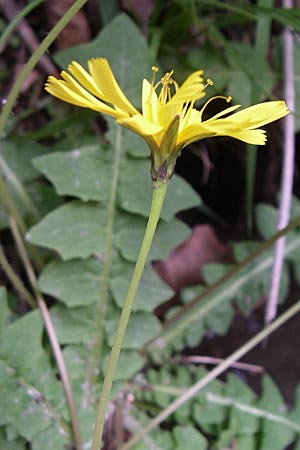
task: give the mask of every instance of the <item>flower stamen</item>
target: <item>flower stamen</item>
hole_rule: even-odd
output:
[[[228,103],[232,100],[231,96],[227,96],[217,95],[219,96],[215,96],[209,99],[208,99],[199,112],[201,119],[204,111],[208,105],[210,103],[215,100],[219,99],[223,99],[224,100]],[[211,85],[210,82],[209,85]]]
[[[162,87],[159,96],[159,100],[162,104],[166,104],[169,100],[170,101],[172,96],[170,86],[173,85],[176,93],[179,88],[177,83],[172,77],[174,70],[170,71],[172,72],[166,72],[159,82],[154,86],[154,90],[156,91],[159,86],[162,85]]]
[[[154,85],[156,73],[160,70],[159,69],[157,66],[152,66],[152,76],[151,85],[155,91],[155,89]]]

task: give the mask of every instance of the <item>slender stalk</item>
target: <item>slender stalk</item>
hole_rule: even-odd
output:
[[[15,190],[18,194],[20,199],[36,221],[40,220],[40,214],[37,208],[33,202],[31,198],[26,191],[22,183],[18,178],[16,174],[10,168],[1,154],[0,155],[0,166],[2,173],[3,171],[4,178]]]
[[[14,104],[21,90],[23,83],[38,62],[40,58],[49,47],[71,19],[82,7],[88,0],[76,0],[74,3],[64,15],[57,23],[42,42],[35,52],[31,56],[16,80],[6,100],[6,102],[0,114],[0,138],[4,135],[3,130],[11,112]],[[11,194],[1,175],[0,178],[0,198],[6,208],[16,221],[23,235],[25,233],[26,227],[22,218],[18,212]],[[37,267],[40,268],[44,265],[37,251],[30,247],[30,251]],[[22,188],[24,200],[25,188]],[[20,192],[20,182],[18,188]],[[27,199],[29,198],[27,194]]]
[[[43,54],[49,47],[72,18],[83,6],[88,0],[76,0],[74,3],[64,15],[57,23],[41,43],[37,50],[35,51],[26,64],[16,80],[8,96],[0,117],[0,136],[2,135],[3,129],[15,102],[19,94],[24,81],[38,62],[40,58]]]
[[[181,406],[189,400],[198,394],[201,389],[202,389],[215,379],[252,349],[261,342],[293,316],[300,311],[300,301],[299,301],[286,311],[271,324],[248,341],[200,380],[189,389],[187,390],[174,401],[164,410],[152,420],[137,434],[130,439],[127,443],[122,446],[119,450],[129,450],[147,434],[177,410]]]
[[[10,35],[21,20],[28,14],[36,7],[44,1],[45,0],[32,0],[29,4],[25,6],[22,10],[18,12],[13,19],[11,19],[0,38],[0,51],[1,53],[5,45],[5,43],[8,39]]]
[[[221,396],[211,392],[206,391],[202,394],[205,398],[208,403],[220,405],[233,407],[235,409],[243,412],[250,415],[268,420],[272,422],[278,423],[300,434],[300,423],[290,420],[285,417],[278,414],[275,414],[261,408],[256,407],[242,402],[231,397]],[[149,391],[161,393],[176,397],[186,392],[186,388],[179,388],[174,386],[158,385],[154,385],[152,384],[148,386]]]
[[[91,353],[87,370],[88,384],[89,388],[87,389],[89,397],[88,399],[89,403],[94,403],[96,398],[95,395],[96,382],[98,375],[98,368],[102,350],[103,332],[104,330],[103,323],[107,307],[109,290],[110,273],[112,260],[113,234],[115,207],[117,192],[119,173],[120,160],[122,148],[121,141],[122,131],[121,127],[115,127],[116,136],[114,150],[114,160],[110,196],[107,208],[107,220],[105,232],[105,245],[102,272],[101,276],[100,297],[95,323],[95,331],[91,348]]]
[[[70,382],[61,350],[51,318],[45,301],[37,287],[37,279],[27,252],[17,225],[13,218],[10,218],[10,223],[19,253],[21,258],[29,280],[36,297],[38,306],[40,310],[51,346],[57,365],[58,369],[63,385],[69,409],[76,448],[76,450],[82,450],[81,436],[78,418]]]
[[[123,340],[127,327],[133,304],[152,242],[157,225],[167,189],[167,183],[162,183],[153,189],[151,208],[144,237],[128,291],[122,311],[108,363],[101,393],[94,430],[93,437],[92,450],[99,450],[101,443],[107,405],[120,352]]]
[[[29,291],[27,290],[22,281],[15,272],[6,257],[1,244],[0,245],[0,264],[4,272],[13,285],[16,290],[20,295],[27,303],[31,308],[36,308],[36,303],[33,297]]]
[[[293,188],[294,173],[295,145],[295,120],[294,113],[295,109],[294,58],[294,38],[290,30],[286,29],[284,33],[284,96],[291,112],[284,120],[284,131],[283,162],[281,185],[280,201],[277,225],[277,229],[282,229],[289,223]],[[282,237],[276,243],[274,247],[274,260],[269,290],[269,295],[265,315],[265,323],[268,324],[273,320],[277,313],[281,277],[284,260],[284,254],[286,242],[286,238]],[[284,8],[293,8],[293,0],[284,0]]]
[[[7,212],[8,217],[12,216],[18,227],[23,235],[26,233],[26,227],[25,223],[16,206],[13,198],[10,191],[5,183],[4,178],[0,174],[0,201],[3,205]],[[40,255],[34,247],[28,244],[28,248],[32,257],[37,268],[43,268],[43,261]]]

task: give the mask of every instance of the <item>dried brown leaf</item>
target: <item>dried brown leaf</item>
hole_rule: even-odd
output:
[[[215,262],[232,262],[232,255],[229,246],[220,241],[211,225],[198,225],[193,230],[189,238],[183,243],[171,252],[169,258],[165,261],[158,261],[153,264],[156,271],[166,283],[170,285],[176,292],[186,286],[198,284],[202,281],[202,276],[201,272],[204,264]]]

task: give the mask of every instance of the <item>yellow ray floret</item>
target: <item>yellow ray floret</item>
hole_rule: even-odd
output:
[[[203,112],[210,100],[199,110],[195,108],[195,102],[205,96],[205,88],[213,82],[203,83],[202,71],[194,71],[180,87],[173,78],[173,71],[166,73],[155,85],[154,78],[158,69],[154,67],[152,83],[143,79],[142,90],[142,112],[138,111],[126,97],[115,78],[107,60],[103,58],[96,58],[88,60],[88,71],[75,61],[70,64],[68,68],[71,75],[63,71],[59,80],[52,76],[48,77],[45,88],[49,93],[58,98],[69,103],[94,110],[114,117],[119,124],[133,131],[143,137],[149,145],[152,158],[152,176],[163,166],[168,166],[168,178],[173,168],[179,151],[187,145],[201,139],[214,136],[229,136],[250,144],[261,145],[265,144],[266,134],[260,127],[283,117],[289,112],[284,101],[274,101],[258,104],[234,113],[241,105],[229,107],[207,120],[203,120]]]

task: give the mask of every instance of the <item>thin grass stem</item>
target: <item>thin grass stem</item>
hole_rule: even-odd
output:
[[[23,240],[16,223],[13,218],[10,218],[10,223],[16,245],[30,283],[36,297],[38,306],[40,310],[55,359],[65,392],[70,414],[72,425],[72,429],[76,446],[76,450],[82,450],[82,446],[81,435],[77,413],[70,382],[66,368],[63,356],[56,334],[47,305],[37,286],[37,279],[32,265],[27,253]]]

